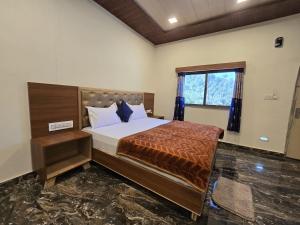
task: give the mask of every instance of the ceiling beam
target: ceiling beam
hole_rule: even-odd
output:
[[[300,0],[287,0],[275,1],[268,4],[260,5],[231,13],[226,15],[214,18],[201,22],[175,28],[171,30],[165,31],[133,0],[93,0],[96,2],[115,16],[125,23],[134,30],[139,33],[154,44],[161,44],[202,35],[221,31],[235,28],[261,22],[295,14],[300,12]]]

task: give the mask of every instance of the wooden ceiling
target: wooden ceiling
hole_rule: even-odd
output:
[[[237,0],[135,0],[140,7],[158,23],[163,30],[167,31],[175,28],[176,27],[197,23],[228,14],[241,10],[252,7],[272,2],[278,1],[280,0],[248,0],[237,4]],[[171,17],[176,17],[178,20],[178,22],[171,25],[167,19]]]
[[[192,37],[239,27],[265,21],[290,15],[300,13],[300,0],[247,0],[254,2],[243,5],[238,8],[233,6],[233,0],[163,0],[146,0],[135,0],[93,0],[111,13],[154,44],[156,45]],[[174,3],[184,1],[188,4],[192,4],[198,1],[198,5],[193,5],[195,13],[188,18],[178,23],[177,27],[173,28],[166,24],[161,12],[165,11],[168,19],[172,11],[183,18],[184,12],[189,13],[188,8],[184,9],[178,4],[174,4],[170,7],[170,1]],[[199,10],[205,5],[200,6],[199,2],[204,2],[208,3],[206,13],[199,13],[197,14],[196,9]],[[164,6],[169,10],[165,10],[158,13],[160,7],[159,2],[169,2],[169,5]],[[149,1],[158,3],[155,6],[150,7]],[[220,2],[212,7],[212,2]]]

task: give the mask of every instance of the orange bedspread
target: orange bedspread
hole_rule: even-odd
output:
[[[208,184],[217,145],[218,139],[223,137],[224,130],[215,126],[203,125],[189,122],[175,121],[147,130],[121,139],[118,145],[117,154],[131,158],[138,161],[182,179],[201,191],[206,191]]]

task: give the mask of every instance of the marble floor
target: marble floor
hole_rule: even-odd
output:
[[[47,190],[42,190],[37,177],[31,174],[0,184],[0,224],[72,224],[76,225],[87,224],[179,224],[224,225],[262,224],[271,225],[293,225],[300,224],[300,161],[285,159],[274,156],[219,147],[217,154],[216,165],[211,180],[202,217],[196,222],[189,220],[189,213],[185,210],[152,193],[96,164],[86,171],[77,169],[59,177],[57,185]],[[211,200],[211,194],[214,182],[221,175],[252,186],[256,219],[254,223],[246,221],[216,206]]]

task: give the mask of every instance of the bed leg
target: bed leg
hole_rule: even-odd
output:
[[[51,178],[45,181],[44,185],[44,189],[47,189],[55,185],[56,177],[52,177],[54,178]]]
[[[90,168],[91,167],[89,162],[87,163],[86,163],[83,165],[82,166],[84,170],[86,170]]]
[[[191,218],[193,221],[197,221],[198,215],[194,213],[191,213]]]

